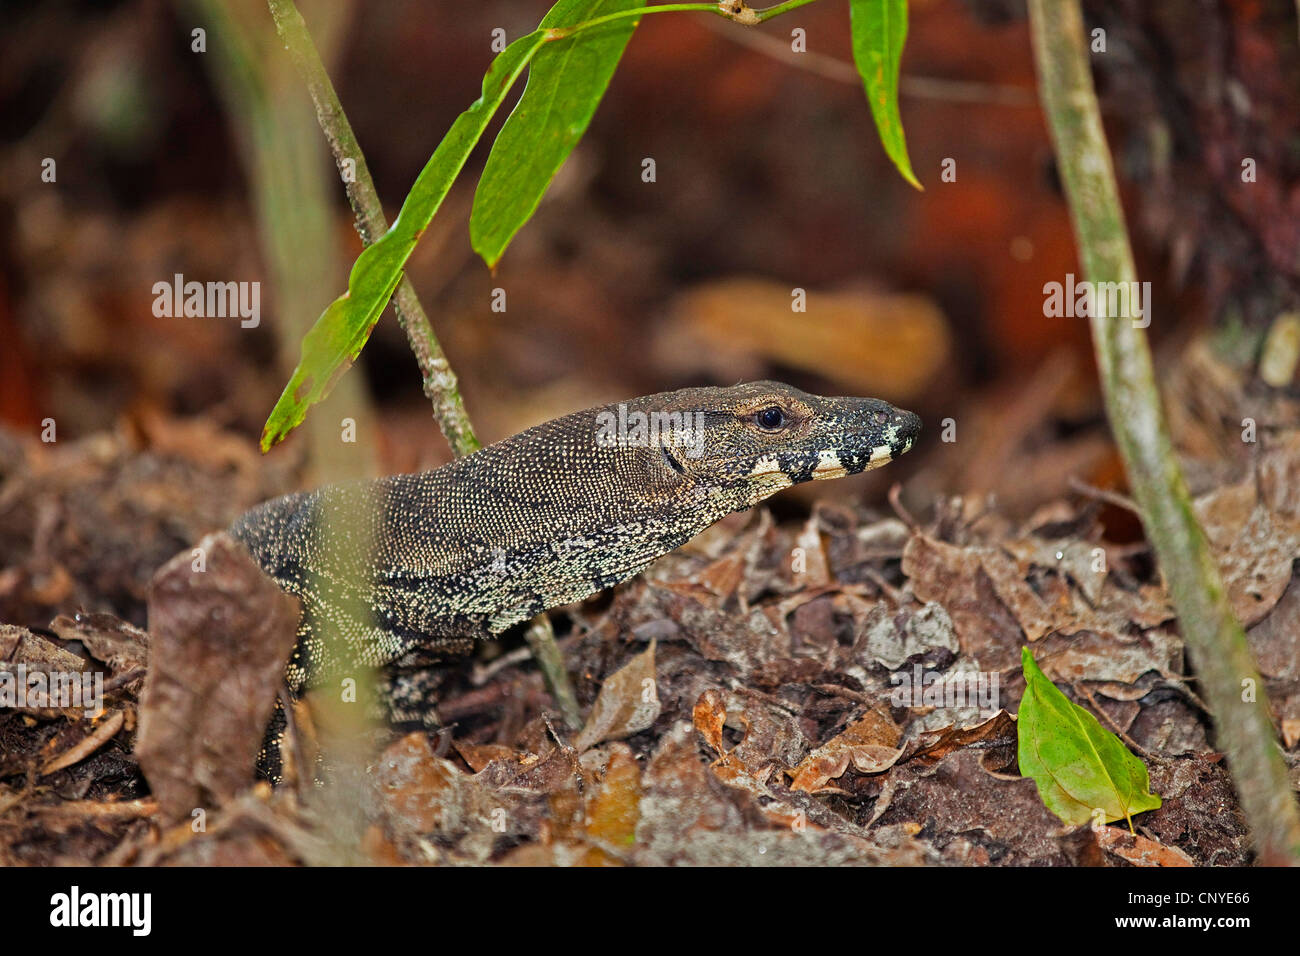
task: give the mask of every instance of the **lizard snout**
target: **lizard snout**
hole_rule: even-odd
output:
[[[893,427],[894,431],[888,438],[892,454],[892,458],[896,459],[910,449],[919,435],[922,428],[922,421],[915,413],[900,409],[895,409]]]
[[[851,433],[850,445],[851,450],[845,458],[849,473],[877,468],[895,460],[911,449],[921,430],[922,421],[915,413],[895,407],[877,399],[867,399],[856,412],[859,422],[866,421]]]

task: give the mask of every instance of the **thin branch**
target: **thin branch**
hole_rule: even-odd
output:
[[[1145,333],[1123,309],[1119,316],[1091,315],[1090,322],[1108,416],[1148,538],[1152,542],[1176,610],[1182,635],[1198,674],[1252,834],[1259,862],[1266,864],[1300,863],[1300,815],[1275,736],[1268,700],[1243,630],[1233,615],[1214,559],[1198,521],[1169,437]],[[1042,98],[1069,203],[1083,271],[1090,282],[1136,283],[1137,276],[1091,74],[1079,0],[1029,0],[1031,32]]]
[[[751,8],[745,0],[719,0],[713,3],[677,3],[657,4],[623,10],[603,15],[566,27],[550,28],[547,37],[548,41],[562,39],[598,26],[624,19],[636,19],[649,14],[691,12],[710,13],[747,26],[754,26],[794,9],[816,2],[816,0],[788,0],[770,7],[759,9]]]
[[[863,80],[852,62],[812,50],[793,52],[788,39],[761,31],[735,30],[714,19],[708,19],[703,22],[710,28],[731,41],[784,63],[833,81],[860,87]],[[1014,86],[924,76],[902,75],[899,84],[900,96],[954,103],[984,104],[1020,108],[1037,107],[1037,98],[1032,90]]]
[[[563,654],[558,645],[549,616],[543,612],[531,620],[525,633],[525,637],[547,685],[567,725],[574,730],[582,728],[581,709],[567,675]]]
[[[312,39],[301,16],[291,0],[267,0],[278,32],[307,87],[317,111],[317,116],[345,184],[347,195],[355,215],[357,232],[367,247],[388,230],[388,224],[363,154]],[[404,275],[393,297],[394,310],[421,370],[423,391],[433,406],[433,415],[456,457],[463,456],[481,447],[465,411],[455,376],[409,279]]]
[[[1138,507],[1130,498],[1112,490],[1098,488],[1071,475],[1067,482],[1069,489],[1077,493],[1109,504],[1115,507],[1140,515]]]
[[[308,88],[316,108],[318,119],[343,178],[362,242],[369,246],[389,228],[363,154],[307,28],[292,0],[267,0],[278,31]],[[403,276],[392,303],[421,369],[423,390],[433,405],[433,414],[456,457],[462,457],[481,447],[465,411],[454,374],[408,278]],[[553,695],[569,723],[580,727],[580,711],[548,618],[544,612],[531,621],[528,633],[530,645]]]
[[[764,22],[772,18],[803,6],[815,1],[813,0],[786,0],[786,2],[780,3],[773,6],[754,11],[758,18],[758,22]]]

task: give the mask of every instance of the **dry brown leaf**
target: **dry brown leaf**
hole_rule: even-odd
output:
[[[655,643],[653,639],[646,650],[632,659],[624,667],[607,677],[590,712],[587,722],[574,743],[575,749],[580,753],[601,742],[628,737],[650,727],[660,712],[660,708],[655,669]]]
[[[988,576],[998,597],[1016,618],[1028,641],[1034,642],[1060,627],[1061,611],[1069,609],[1048,606],[1026,581],[1025,570],[1020,563],[999,549],[980,549],[977,553],[980,566]]]
[[[807,311],[798,315],[799,335],[790,335],[791,289],[786,284],[766,279],[734,276],[699,285],[677,297],[673,317],[656,344],[656,355],[674,367],[709,368],[722,361],[726,375],[733,375],[737,363],[758,358],[783,366],[803,369],[843,384],[854,394],[889,394],[900,401],[920,393],[947,360],[951,342],[946,320],[931,299],[910,293],[883,293],[865,290],[809,291]]]
[[[147,667],[150,642],[149,634],[110,614],[90,613],[71,617],[61,614],[51,622],[50,627],[61,639],[80,641],[95,659],[107,665],[115,676],[134,668]]]
[[[915,533],[904,548],[902,567],[916,596],[922,601],[939,603],[947,610],[963,651],[988,668],[1000,670],[1015,666],[1024,637],[1019,623],[998,596],[977,555],[967,550],[937,540],[925,534]]]
[[[795,581],[805,588],[827,586],[832,580],[828,560],[823,543],[821,533],[820,512],[815,511],[804,524],[795,540],[795,546],[799,551],[796,557],[800,563],[793,565]]]
[[[489,744],[477,745],[464,742],[454,742],[456,750],[470,767],[473,772],[478,773],[494,760],[511,761],[519,758],[515,750],[502,744]]]
[[[1294,577],[1286,590],[1268,615],[1248,630],[1248,639],[1257,659],[1260,670],[1265,675],[1286,680],[1300,679],[1300,583]]]
[[[1169,679],[1180,679],[1183,645],[1181,639],[1171,630],[1157,628],[1123,639],[1087,631],[1069,635],[1057,633],[1045,639],[1036,653],[1036,658],[1050,664],[1055,676],[1062,680],[1076,681],[1080,680],[1134,684],[1143,674],[1154,671]]]
[[[943,604],[951,616],[963,650],[991,669],[1004,670],[1016,665],[1009,652],[1017,642],[1067,639],[1071,642],[1091,635],[1109,647],[1134,644],[1134,628],[1153,627],[1170,617],[1166,595],[1156,588],[1135,593],[1122,589],[1108,577],[1086,595],[1074,582],[1080,558],[1076,554],[1073,572],[1059,566],[1054,554],[1068,547],[1057,540],[1051,553],[1045,553],[1025,540],[1014,542],[1011,549],[1020,559],[1000,549],[979,546],[959,547],[916,533],[905,550],[903,567],[918,598]],[[1158,663],[1154,667],[1167,674],[1171,668],[1163,638],[1151,639],[1160,646],[1150,654]],[[1091,679],[1113,679],[1109,674],[1091,673],[1079,675]],[[1045,569],[1040,561],[1053,560],[1057,566]]]
[[[1293,562],[1300,554],[1300,518],[1273,510],[1258,496],[1258,486],[1253,476],[1237,485],[1224,487],[1196,499],[1194,507],[1215,552],[1234,613],[1245,627],[1249,627],[1264,618],[1279,600],[1291,579]]]
[[[13,709],[36,716],[53,717],[62,716],[76,721],[87,715],[86,707],[76,705],[77,700],[88,705],[98,699],[95,689],[97,678],[86,660],[66,650],[43,636],[17,626],[0,624],[0,685],[16,695],[22,686],[22,699],[15,695],[12,701]],[[61,700],[60,689],[72,695],[73,706],[50,706]]]
[[[1194,861],[1179,849],[1161,844],[1144,836],[1131,834],[1126,828],[1105,826],[1092,829],[1099,845],[1107,852],[1120,857],[1131,865],[1146,867],[1190,867],[1195,865]]]
[[[693,709],[693,718],[694,726],[704,738],[706,743],[720,754],[724,751],[722,733],[727,714],[722,693],[713,687],[701,694]]]
[[[444,798],[464,775],[452,762],[435,756],[424,733],[413,732],[397,740],[384,751],[378,763],[376,782],[389,813],[413,832],[428,833],[438,829],[445,811]]]
[[[617,743],[609,747],[598,785],[590,789],[591,795],[587,801],[583,829],[589,838],[611,849],[630,849],[634,843],[641,795],[641,777],[640,768],[631,750],[625,744]],[[585,865],[618,865],[622,862],[600,846],[591,848],[581,862]]]
[[[915,747],[907,759],[919,759],[938,760],[957,749],[978,744],[993,745],[1015,744],[1015,719],[1005,709],[1000,711],[977,725],[961,728],[953,726],[923,733],[918,737]]]
[[[150,592],[149,616],[153,645],[150,668],[142,696],[136,755],[166,819],[188,819],[193,808],[221,804],[252,783],[255,763],[283,676],[284,663],[295,646],[299,604],[260,570],[244,547],[223,533],[207,536],[200,544],[206,555],[205,571],[194,570],[190,551],[183,552],[158,570]]]
[[[954,655],[959,650],[953,623],[944,606],[931,600],[919,607],[912,605],[894,609],[884,600],[872,606],[845,594],[856,615],[858,635],[853,648],[854,657],[863,664],[875,663],[895,671],[909,660],[924,657]]]
[[[861,773],[880,773],[894,764],[904,751],[897,746],[901,732],[889,717],[875,711],[868,711],[865,715],[829,741],[809,754],[791,773],[793,778],[790,788],[796,791],[816,792],[823,789],[828,781],[840,777],[851,763]]]

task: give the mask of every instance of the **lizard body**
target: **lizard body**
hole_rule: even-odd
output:
[[[726,515],[746,508],[795,483],[852,474],[884,465],[909,449],[921,428],[918,417],[874,398],[821,398],[780,383],[758,382],[723,388],[688,388],[581,411],[546,422],[430,472],[330,487],[271,500],[244,515],[230,529],[265,570],[304,604],[298,644],[285,676],[295,691],[340,668],[383,665],[465,646],[472,638],[497,634],[543,610],[579,600],[631,577]],[[322,625],[332,626],[338,640],[321,640]]]

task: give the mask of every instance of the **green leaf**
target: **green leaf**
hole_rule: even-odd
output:
[[[1018,714],[1018,758],[1021,774],[1033,778],[1045,805],[1067,824],[1086,824],[1098,809],[1105,815],[1105,823],[1124,818],[1132,831],[1132,814],[1161,807],[1161,798],[1151,793],[1145,764],[1127,749],[1117,736],[1103,728],[1091,713],[1069,700],[1043,675],[1026,646],[1021,652],[1026,688]]]
[[[304,337],[298,365],[267,420],[260,442],[264,452],[303,422],[308,408],[326,397],[339,376],[352,364],[368,339],[373,328],[400,281],[404,265],[505,96],[546,41],[547,31],[540,29],[512,43],[494,59],[483,81],[481,97],[457,118],[429,160],[407,196],[397,218],[385,234],[362,252],[352,267],[347,291],[328,307]]]
[[[525,91],[497,137],[477,188],[470,223],[471,244],[489,267],[495,267],[515,234],[532,217],[549,185],[586,130],[640,18],[628,17],[590,28],[569,38],[549,44],[531,62]],[[538,29],[570,27],[609,14],[643,7],[646,0],[559,0],[542,20]]]
[[[898,90],[902,51],[906,40],[908,10],[906,0],[850,0],[850,19],[853,59],[864,84],[866,95],[885,151],[905,179],[919,190],[923,188],[913,172],[908,155],[898,104]]]

